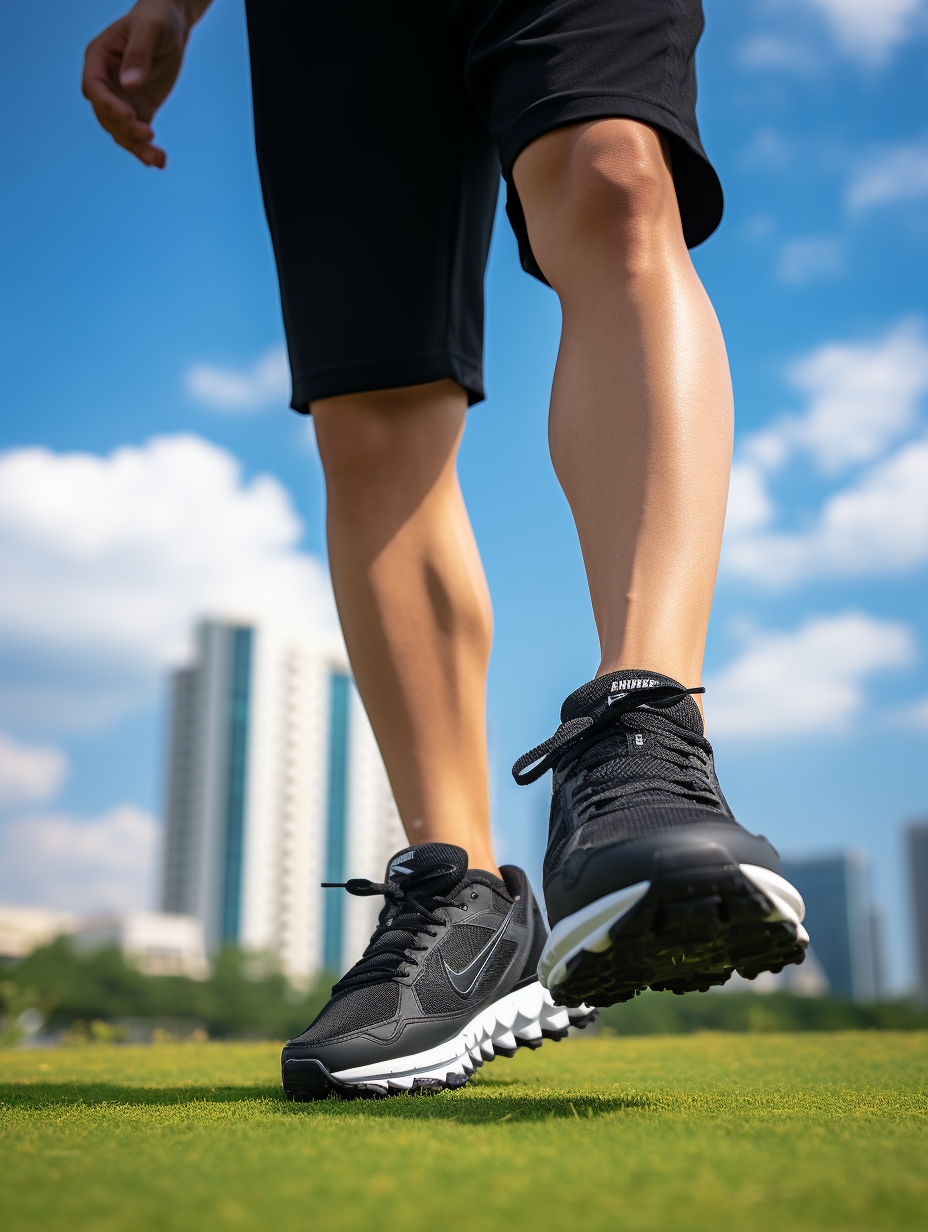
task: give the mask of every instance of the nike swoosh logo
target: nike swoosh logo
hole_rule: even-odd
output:
[[[515,902],[494,935],[462,971],[456,972],[450,970],[442,954],[442,962],[447,979],[456,992],[463,997],[468,997],[475,987],[504,937],[509,923],[516,909]]]

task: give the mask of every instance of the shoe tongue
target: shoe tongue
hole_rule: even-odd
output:
[[[450,866],[447,873],[430,880],[429,888],[439,895],[444,895],[460,884],[468,869],[468,857],[466,851],[456,846],[442,843],[425,843],[408,847],[392,857],[387,866],[386,879],[402,883],[405,876],[439,865]]]
[[[616,697],[659,686],[683,687],[678,681],[658,673],[626,669],[597,677],[583,685],[566,699],[561,709],[561,722],[589,715],[609,696]],[[655,711],[687,729],[702,736],[704,727],[700,710],[691,696],[686,696],[672,706]]]

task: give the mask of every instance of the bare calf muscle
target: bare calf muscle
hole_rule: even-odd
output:
[[[549,431],[552,460],[577,522],[601,644],[600,673],[626,667],[646,667],[698,685],[721,542],[732,452],[733,408],[727,357],[715,314],[694,270],[684,242],[676,196],[664,146],[655,131],[635,121],[616,119],[563,128],[536,141],[516,161],[515,175],[534,252],[563,305],[563,331],[552,396]]]

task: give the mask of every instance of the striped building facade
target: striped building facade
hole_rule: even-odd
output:
[[[381,881],[388,857],[406,843],[376,744],[351,679],[341,642],[324,636],[300,639],[254,624],[206,621],[198,627],[195,663],[173,673],[168,761],[167,807],[162,910],[197,916],[203,923],[209,952],[228,944],[273,955],[292,980],[308,980],[321,969],[340,973],[360,955],[375,924],[378,900],[354,898],[339,890],[322,890],[319,883],[361,876]]]
[[[880,917],[869,897],[867,857],[863,851],[849,849],[832,855],[782,860],[783,875],[798,889],[806,905],[805,923],[811,938],[811,948],[822,969],[834,996],[858,1002],[871,1002],[880,998],[882,978]]]

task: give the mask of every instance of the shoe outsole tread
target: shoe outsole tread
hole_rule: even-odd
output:
[[[735,971],[750,981],[763,971],[778,972],[786,965],[804,961],[806,940],[801,939],[796,924],[778,917],[772,902],[733,865],[682,870],[652,884],[646,895],[609,931],[611,946],[599,952],[582,950],[568,962],[566,980],[549,988],[556,1001],[569,1007],[585,1004],[602,1007],[630,1000],[646,989],[683,994],[725,984]]]
[[[468,1083],[475,1069],[499,1056],[510,1058],[515,1056],[519,1048],[539,1049],[545,1041],[558,1042],[569,1035],[568,1027],[560,1030],[542,1029],[542,1040],[524,1040],[516,1037],[516,1048],[505,1048],[493,1044],[494,1056],[467,1063],[471,1073],[460,1074],[449,1069],[444,1078],[416,1078],[410,1088],[393,1087],[344,1081],[330,1074],[319,1060],[288,1060],[283,1067],[283,1085],[286,1098],[292,1102],[313,1102],[320,1099],[335,1098],[347,1100],[390,1098],[400,1094],[413,1095],[434,1094],[446,1090],[460,1089]],[[598,1015],[594,1010],[584,1015],[572,1018],[569,1026],[583,1029],[590,1025]]]

